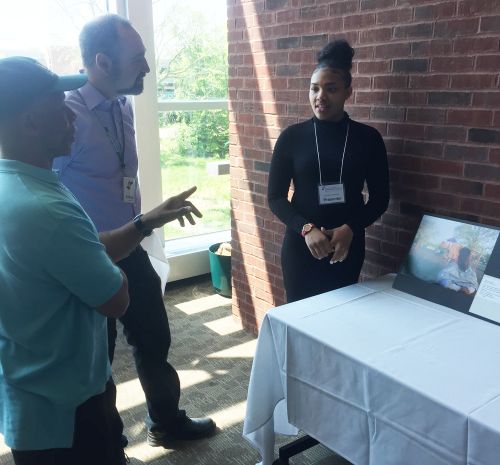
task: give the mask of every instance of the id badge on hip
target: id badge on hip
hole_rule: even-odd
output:
[[[345,191],[343,183],[332,183],[330,184],[326,184],[318,185],[318,189],[319,205],[340,204],[345,203]]]
[[[134,203],[135,201],[136,185],[136,179],[132,177],[123,177],[123,202],[128,203]]]

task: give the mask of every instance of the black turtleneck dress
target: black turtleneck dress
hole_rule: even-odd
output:
[[[389,181],[386,149],[382,138],[377,130],[367,125],[352,120],[345,114],[340,122],[321,121],[314,117],[307,121],[290,126],[282,132],[275,145],[269,175],[268,200],[271,211],[287,226],[281,252],[281,262],[288,303],[352,284],[358,281],[365,254],[365,228],[377,220],[387,208],[389,200]],[[347,258],[342,262],[330,264],[330,257],[318,260],[312,256],[301,234],[302,226],[308,222],[329,229],[346,224],[350,226],[354,234]],[[342,179],[345,190],[345,204],[319,205],[318,188],[320,180],[314,129],[314,122],[316,126],[323,184],[339,182],[342,158],[348,124],[349,131],[344,160]],[[365,205],[362,192],[365,182],[369,192],[369,200]],[[293,197],[288,201],[288,193],[293,181]]]

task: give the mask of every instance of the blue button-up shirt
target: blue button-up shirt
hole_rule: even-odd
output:
[[[70,155],[54,159],[53,169],[58,174],[60,181],[72,191],[94,223],[99,232],[115,229],[127,223],[140,212],[140,193],[137,178],[138,163],[135,136],[133,113],[131,103],[125,98],[119,98],[115,118],[112,114],[112,104],[89,82],[79,90],[69,92],[66,97],[66,102],[76,115],[76,129],[75,140]],[[135,203],[127,203],[123,201],[123,177],[136,178]],[[123,161],[125,165],[122,169],[119,153],[124,144]],[[121,117],[123,122],[123,134],[121,127]]]

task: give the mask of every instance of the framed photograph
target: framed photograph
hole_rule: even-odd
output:
[[[408,254],[403,263],[400,271],[393,284],[394,288],[465,313],[496,323],[500,325],[500,228],[433,215],[425,214],[422,219]]]

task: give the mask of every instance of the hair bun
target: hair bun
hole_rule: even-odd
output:
[[[333,68],[338,68],[346,71],[350,71],[352,67],[352,61],[354,54],[354,50],[344,38],[327,43],[318,54],[317,58],[318,62],[318,65],[326,65]]]

